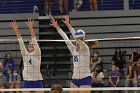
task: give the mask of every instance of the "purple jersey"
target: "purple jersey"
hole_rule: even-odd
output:
[[[117,71],[111,71],[109,72],[109,76],[110,76],[113,83],[116,83],[117,81],[118,76],[119,78],[119,72]]]

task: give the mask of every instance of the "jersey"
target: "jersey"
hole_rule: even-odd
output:
[[[81,79],[86,77],[91,76],[89,61],[90,61],[90,56],[89,47],[83,42],[85,41],[76,41],[80,46],[80,48],[77,52],[76,48],[72,43],[67,36],[62,30],[61,28],[58,32],[59,32],[59,33],[65,41],[66,44],[68,48],[73,56],[73,66],[74,66],[72,79]],[[70,30],[74,38],[75,38],[74,35],[75,31],[71,26]]]
[[[21,53],[23,60],[24,69],[23,70],[23,79],[27,81],[32,81],[43,80],[42,77],[40,70],[41,60],[41,51],[37,42],[36,37],[34,37],[33,36],[32,41],[34,45],[34,51],[31,53],[29,53],[25,47],[24,43],[22,38],[18,38],[18,39],[20,46]]]

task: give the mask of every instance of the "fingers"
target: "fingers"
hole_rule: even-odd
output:
[[[30,18],[28,18],[28,22],[30,22],[34,23],[34,19]]]
[[[49,24],[52,26],[53,26],[53,24]]]
[[[63,23],[65,23],[65,20],[62,20]]]
[[[29,27],[33,26],[34,22],[34,19],[30,18],[29,17],[27,22],[25,22],[28,27]]]
[[[28,18],[28,23],[30,21],[31,23],[32,19],[30,18]]]
[[[52,22],[54,21],[50,20],[51,23],[54,23]]]
[[[12,20],[14,21],[10,22],[10,26],[13,27],[17,25],[16,20]]]
[[[25,22],[27,26],[28,24],[29,26],[28,22]]]
[[[53,22],[57,21],[53,18],[50,20]]]
[[[14,20],[10,23],[16,23],[16,20]]]
[[[34,23],[34,19],[32,19],[32,23]]]
[[[68,19],[69,19],[69,16],[68,15],[63,18]]]
[[[50,21],[52,23],[57,23],[57,19],[56,21],[53,17]]]

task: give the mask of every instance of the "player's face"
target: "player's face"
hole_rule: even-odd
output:
[[[29,54],[30,53],[34,51],[34,47],[33,42],[30,42],[28,45]]]

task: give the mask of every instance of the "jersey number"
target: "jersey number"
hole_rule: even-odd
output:
[[[30,59],[29,62],[30,65],[32,65],[32,59]]]
[[[72,56],[74,57],[73,60],[74,62],[78,62],[78,56]]]

